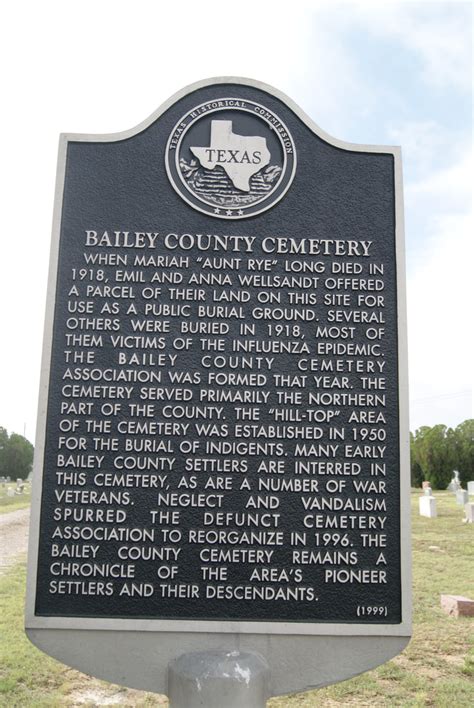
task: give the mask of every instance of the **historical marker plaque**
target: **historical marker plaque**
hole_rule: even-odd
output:
[[[191,633],[406,636],[409,632],[407,585],[407,446],[404,300],[400,158],[396,148],[348,145],[328,137],[281,94],[253,82],[228,79],[191,86],[136,130],[113,136],[64,136],[61,146],[36,465],[36,501],[31,545],[27,626],[33,630],[61,628]]]

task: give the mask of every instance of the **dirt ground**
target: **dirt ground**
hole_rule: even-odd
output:
[[[5,573],[21,556],[27,552],[30,510],[29,507],[0,515],[0,574]]]

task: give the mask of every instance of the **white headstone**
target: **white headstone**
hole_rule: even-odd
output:
[[[466,490],[460,489],[456,491],[456,503],[459,505],[463,506],[467,504],[469,500],[468,493]]]
[[[436,507],[436,501],[435,497],[431,496],[426,496],[424,495],[419,497],[419,514],[430,518],[434,518],[437,516]]]
[[[424,487],[423,491],[425,496],[432,496],[432,491],[431,487]]]
[[[11,488],[11,487],[7,489],[7,496],[9,497],[13,497],[15,496],[15,492],[13,488]]]
[[[465,521],[468,523],[474,523],[474,502],[467,502],[464,507],[465,511],[465,517],[466,515]]]
[[[467,483],[467,487],[468,495],[470,496],[474,496],[474,481],[470,481]]]
[[[460,488],[461,490],[461,484],[459,475],[459,471],[455,470],[453,472],[453,477],[450,483],[447,488],[447,489],[451,491],[455,494]]]

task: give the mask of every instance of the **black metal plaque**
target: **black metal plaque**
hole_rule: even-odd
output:
[[[343,146],[318,134],[281,98],[255,86],[232,82],[207,85],[184,94],[136,134],[112,139],[69,137],[66,153],[46,415],[35,612],[38,617],[100,618],[356,624],[397,624],[401,622],[399,367],[394,151]]]

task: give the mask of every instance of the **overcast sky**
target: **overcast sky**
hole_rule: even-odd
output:
[[[188,83],[215,76],[245,76],[269,83],[290,96],[328,133],[347,142],[402,145],[404,164],[408,290],[410,394],[410,428],[441,423],[453,426],[472,416],[473,332],[472,189],[472,2],[373,3],[300,1],[282,2],[176,2],[144,0],[19,1],[3,3],[0,11],[2,75],[2,211],[0,278],[2,312],[0,358],[0,425],[34,439],[58,139],[59,132],[106,133],[129,129],[143,120],[171,95]]]

